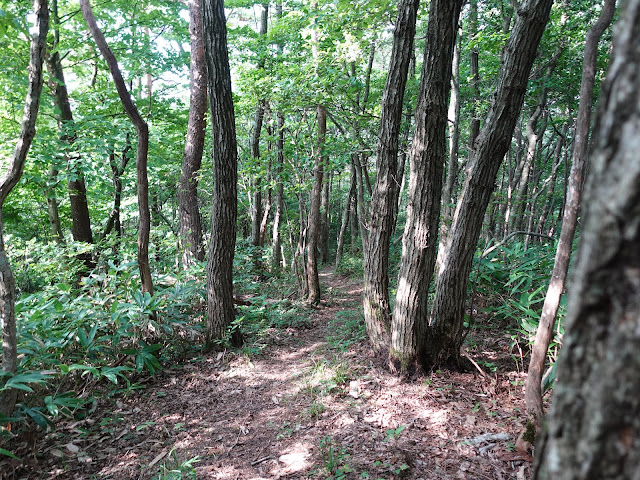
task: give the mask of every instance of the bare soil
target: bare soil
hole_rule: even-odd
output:
[[[326,271],[321,276],[325,301],[316,309],[310,309],[297,328],[271,329],[261,340],[266,346],[260,351],[215,352],[192,360],[145,381],[144,388],[106,401],[84,421],[63,421],[48,435],[17,437],[10,448],[24,458],[22,462],[4,459],[0,465],[0,479],[58,478],[63,479],[124,479],[175,478],[264,480],[269,479],[463,479],[525,479],[529,474],[531,456],[515,451],[514,444],[521,425],[524,377],[510,351],[511,337],[481,321],[466,341],[465,352],[478,366],[468,373],[437,371],[425,378],[401,379],[387,372],[371,354],[364,338],[351,344],[344,337],[344,322],[361,319],[361,285],[354,280]],[[484,441],[483,434],[504,434]]]

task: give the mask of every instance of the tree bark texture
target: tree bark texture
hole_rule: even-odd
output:
[[[147,124],[141,116],[128,91],[115,57],[108,45],[104,36],[99,28],[88,0],[80,0],[81,9],[86,22],[95,41],[110,70],[117,91],[124,109],[137,131],[136,173],[137,179],[137,196],[139,216],[137,260],[141,278],[142,291],[153,294],[153,285],[149,261],[150,213],[148,195],[148,180],[147,171],[149,132]]]
[[[480,100],[479,77],[479,49],[477,44],[478,26],[478,0],[471,0],[469,14],[469,38],[474,44],[471,50],[470,57],[470,66],[471,86],[474,98],[471,105],[471,118],[469,138],[469,158],[474,148],[475,141],[480,131],[480,119],[477,105]]]
[[[420,0],[401,0],[398,5],[398,14],[395,26],[393,43],[389,68],[382,100],[380,125],[377,150],[377,173],[370,206],[370,220],[368,238],[364,252],[364,291],[363,300],[365,320],[369,341],[375,351],[380,351],[388,347],[390,340],[390,329],[391,315],[388,286],[388,269],[390,240],[396,217],[399,190],[401,179],[397,179],[399,134],[402,120],[403,101],[410,61],[413,51],[417,14]]]
[[[43,64],[45,56],[46,40],[49,24],[49,12],[47,0],[34,0],[33,5],[35,20],[34,30],[30,42],[30,58],[28,70],[28,87],[20,134],[7,170],[0,179],[0,329],[2,333],[2,370],[15,374],[17,370],[17,335],[15,305],[15,280],[6,254],[3,233],[2,208],[7,197],[22,176],[27,155],[36,132],[36,120],[38,113],[43,82]],[[0,394],[0,414],[8,416],[13,412],[17,397],[16,390],[8,390]]]
[[[197,194],[198,190],[198,173],[201,166],[206,133],[207,93],[207,73],[203,39],[202,0],[190,0],[189,5],[190,23],[189,27],[191,51],[190,66],[190,105],[186,139],[178,190],[179,230],[182,252],[182,264],[185,269],[192,265],[194,261],[204,261],[205,255],[202,234],[201,219]]]
[[[457,361],[461,345],[467,284],[478,239],[481,231],[483,219],[493,190],[498,170],[508,149],[522,105],[529,77],[537,49],[549,17],[553,0],[529,0],[523,2],[517,12],[515,23],[504,51],[494,99],[470,157],[463,191],[459,200],[451,230],[449,247],[437,282],[435,299],[431,314],[428,344],[423,359],[423,366],[430,368],[451,358]]]
[[[307,232],[307,269],[308,303],[314,305],[320,301],[320,289],[318,271],[318,245],[320,230],[320,210],[322,186],[324,170],[324,145],[326,134],[326,128],[327,112],[324,106],[318,105],[317,110],[318,134],[318,138],[314,171],[314,179],[310,201],[309,216]]]
[[[419,363],[428,324],[428,293],[435,265],[439,224],[444,164],[447,153],[446,137],[448,105],[452,72],[452,65],[460,12],[464,0],[432,0],[430,4],[429,22],[427,29],[414,137],[410,153],[410,168],[407,219],[404,232],[397,293],[393,315],[390,359],[396,369],[403,372]]]
[[[213,185],[212,230],[207,262],[207,317],[209,342],[224,339],[228,328],[235,318],[233,299],[233,262],[236,238],[237,202],[237,144],[235,126],[235,119],[227,45],[227,34],[223,0],[203,0],[204,24],[203,28],[208,77],[208,86],[213,142]]]
[[[569,184],[559,240],[551,279],[547,292],[531,355],[525,389],[525,401],[528,420],[538,433],[540,431],[543,409],[541,383],[549,345],[553,336],[554,326],[569,266],[572,244],[575,233],[587,152],[597,57],[598,43],[602,35],[611,22],[615,12],[616,0],[605,0],[600,16],[590,29],[586,38],[579,107],[575,133],[575,139]]]
[[[638,479],[640,474],[640,360],[640,171],[638,156],[640,145],[640,0],[627,0],[614,34],[614,52],[609,72],[601,93],[594,133],[593,150],[587,192],[588,206],[570,292],[564,344],[558,363],[558,379],[548,420],[548,429],[538,443],[534,479],[574,480],[581,479],[617,480]]]

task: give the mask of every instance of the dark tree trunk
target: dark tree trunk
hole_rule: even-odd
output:
[[[526,384],[525,397],[528,420],[538,433],[540,429],[543,412],[541,382],[548,349],[553,333],[555,321],[568,270],[572,244],[575,232],[587,152],[597,57],[598,43],[602,35],[611,22],[615,12],[615,0],[605,0],[604,7],[599,18],[589,30],[585,44],[585,49],[578,115],[576,126],[573,159],[569,181],[569,187],[551,281],[547,292],[532,351]]]
[[[375,185],[371,199],[368,241],[364,250],[364,291],[363,300],[366,326],[370,343],[376,352],[387,348],[390,342],[390,326],[391,316],[388,287],[388,270],[390,238],[393,231],[396,217],[399,188],[401,180],[397,178],[398,168],[398,148],[404,95],[410,61],[413,49],[419,0],[401,0],[398,5],[398,13],[389,68],[382,100],[379,136],[377,151],[377,171]]]
[[[451,359],[458,361],[462,337],[466,291],[474,253],[481,230],[485,212],[492,193],[499,168],[508,149],[518,116],[521,109],[527,84],[537,49],[548,19],[553,0],[532,0],[520,6],[511,34],[503,52],[502,62],[495,95],[484,125],[475,143],[475,147],[470,158],[464,189],[457,207],[451,231],[449,248],[438,278],[434,303],[431,314],[428,343],[423,358],[423,365],[428,368]]]
[[[587,192],[587,211],[570,292],[563,345],[558,364],[558,378],[545,432],[537,446],[533,479],[574,480],[608,480],[637,479],[640,471],[640,361],[640,207],[640,165],[638,159],[638,134],[640,127],[640,0],[627,0],[614,34],[614,52],[606,82],[601,92],[596,122]]]
[[[201,166],[206,133],[207,93],[207,74],[203,40],[202,0],[192,0],[189,4],[190,23],[189,27],[191,48],[190,69],[190,105],[186,139],[178,191],[179,230],[182,253],[182,264],[185,269],[192,265],[194,261],[204,261],[205,255],[202,234],[202,226],[197,194],[198,188],[198,173]]]
[[[307,234],[307,274],[308,296],[308,303],[315,305],[319,303],[320,299],[320,289],[318,271],[318,244],[320,229],[320,212],[321,196],[324,168],[324,145],[326,134],[326,126],[327,112],[324,106],[319,105],[317,108],[318,138],[317,147],[315,154],[316,158],[314,172],[314,179],[310,201],[309,216]]]
[[[104,239],[114,228],[118,238],[123,236],[120,212],[122,196],[122,178],[129,160],[129,152],[131,148],[128,134],[127,134],[125,146],[121,155],[119,164],[113,148],[109,153],[110,165],[112,172],[112,180],[114,187],[114,206],[111,212],[102,236]]]
[[[228,328],[235,318],[233,299],[233,262],[236,238],[237,202],[237,148],[234,107],[232,95],[230,70],[228,57],[226,24],[223,0],[203,0],[204,24],[204,38],[208,77],[208,86],[213,142],[213,186],[212,231],[208,254],[207,275],[207,318],[209,342],[224,339]]]
[[[70,150],[76,139],[75,124],[73,117],[59,51],[58,52],[59,36],[59,22],[57,8],[57,0],[53,0],[51,4],[53,16],[54,33],[52,51],[47,58],[47,65],[51,79],[50,86],[56,102],[58,123],[61,131],[61,140]],[[68,186],[72,223],[72,234],[74,241],[92,244],[93,240],[84,176],[79,166],[75,164],[77,160],[66,150],[65,155],[68,168]],[[96,265],[90,253],[81,254],[80,258],[89,270]]]
[[[57,244],[64,244],[64,237],[62,231],[57,200],[55,191],[58,180],[58,171],[55,165],[52,164],[49,169],[47,181],[48,183],[46,191],[48,216],[51,229],[51,233]]]
[[[153,285],[149,261],[150,209],[149,210],[148,189],[147,162],[149,137],[148,126],[139,113],[127,88],[116,60],[97,24],[88,0],[80,0],[81,9],[86,22],[93,37],[111,72],[117,91],[126,113],[136,128],[138,140],[136,158],[137,194],[139,217],[138,242],[137,258],[141,279],[142,291],[153,294]]]
[[[473,99],[471,105],[471,120],[469,138],[469,158],[473,154],[475,141],[480,131],[480,122],[478,104],[480,100],[479,77],[479,51],[477,43],[478,27],[478,0],[471,0],[469,14],[469,39],[474,42],[474,46],[471,50],[470,59],[470,66],[471,86],[473,94]]]
[[[390,359],[395,369],[402,372],[418,364],[423,350],[428,316],[428,293],[435,265],[439,224],[444,165],[447,149],[446,143],[447,115],[452,69],[453,56],[458,28],[458,21],[463,0],[431,0],[418,105],[416,112],[416,126],[410,156],[409,194],[398,286],[392,322],[392,331]]]
[[[17,335],[15,305],[15,280],[7,257],[4,243],[3,230],[2,210],[5,200],[22,176],[27,155],[36,132],[36,121],[38,113],[43,82],[43,63],[45,55],[47,33],[49,25],[49,12],[47,0],[34,0],[33,4],[35,23],[30,42],[30,58],[28,72],[28,88],[23,115],[20,134],[7,170],[0,179],[0,329],[2,333],[2,370],[14,375],[17,371]],[[17,390],[10,389],[0,393],[0,414],[10,416],[14,409],[17,397]]]

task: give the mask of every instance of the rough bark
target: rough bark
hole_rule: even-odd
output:
[[[33,5],[35,21],[30,42],[30,58],[28,72],[28,87],[22,121],[20,134],[7,170],[0,179],[0,329],[2,333],[2,371],[15,374],[17,370],[17,335],[15,305],[15,280],[5,250],[3,231],[2,208],[7,197],[22,176],[27,155],[36,131],[36,120],[39,108],[43,81],[43,66],[46,44],[46,39],[49,23],[49,12],[47,0],[34,0]],[[8,390],[0,393],[0,414],[8,416],[13,412],[17,397],[17,390]]]
[[[93,37],[110,70],[117,91],[125,111],[127,115],[136,128],[137,136],[136,166],[137,186],[137,196],[139,216],[137,260],[141,278],[142,291],[153,294],[153,285],[149,261],[150,212],[148,196],[148,181],[147,170],[149,133],[147,124],[141,116],[130,95],[123,78],[116,59],[109,47],[103,34],[99,28],[88,0],[80,0],[81,9],[86,22]]]
[[[190,104],[186,138],[178,189],[179,231],[182,253],[182,264],[185,269],[192,265],[194,261],[204,261],[205,255],[202,234],[202,226],[197,193],[198,189],[198,173],[201,166],[206,133],[207,93],[207,73],[202,32],[203,28],[202,11],[202,0],[190,0],[189,5],[190,26],[189,27],[191,52],[190,65]]]
[[[471,118],[469,138],[469,156],[471,156],[475,142],[480,130],[480,125],[479,110],[477,105],[480,100],[479,79],[479,49],[477,44],[478,26],[478,0],[471,0],[469,14],[469,38],[473,45],[470,55],[470,66],[471,86],[473,94],[473,98],[471,106]]]
[[[326,134],[326,126],[327,114],[325,106],[317,105],[318,140],[315,155],[314,180],[310,200],[309,217],[307,229],[307,274],[308,296],[308,303],[312,305],[318,304],[320,300],[320,288],[318,272],[318,244],[320,229],[320,210],[322,186],[324,170],[324,145]]]
[[[212,230],[208,253],[207,274],[207,312],[208,342],[224,339],[228,328],[235,318],[233,299],[233,262],[236,238],[237,202],[237,144],[235,126],[235,119],[227,45],[227,34],[223,0],[203,0],[204,24],[203,28],[208,77],[208,87],[213,143],[213,203],[211,219]]]
[[[461,345],[467,284],[474,254],[482,226],[484,215],[493,191],[498,170],[508,149],[518,116],[522,106],[528,80],[539,43],[545,28],[553,0],[530,0],[522,3],[517,12],[515,23],[504,50],[497,86],[493,101],[470,158],[464,189],[458,203],[450,235],[450,245],[438,278],[435,297],[430,319],[428,347],[423,358],[423,366],[430,368],[451,359],[457,362]]]
[[[427,328],[428,310],[428,293],[435,265],[440,214],[443,172],[447,148],[446,143],[447,115],[452,69],[453,56],[458,28],[458,20],[463,0],[432,0],[430,4],[429,22],[427,29],[414,137],[410,153],[409,193],[397,292],[392,322],[392,333],[390,359],[396,369],[403,372],[419,363]]]
[[[638,352],[640,346],[640,163],[637,158],[640,145],[640,0],[627,0],[614,34],[614,52],[608,76],[601,93],[594,131],[595,138],[587,190],[587,211],[570,292],[563,347],[558,362],[558,377],[546,432],[537,446],[533,479],[573,480],[584,479],[612,480],[637,479],[640,471],[640,359]]]
[[[376,180],[371,199],[369,231],[364,254],[364,289],[363,302],[366,326],[369,340],[374,350],[379,351],[388,347],[390,340],[390,328],[391,314],[388,287],[388,271],[390,238],[393,231],[397,210],[400,181],[397,177],[398,169],[398,148],[404,95],[410,61],[413,49],[419,0],[401,0],[399,4],[389,68],[382,100],[380,125],[377,150]]]
[[[572,244],[575,233],[588,145],[589,131],[592,107],[598,45],[599,40],[614,17],[616,0],[605,0],[601,15],[588,32],[586,40],[580,94],[580,101],[576,126],[572,165],[559,242],[558,243],[552,276],[547,292],[532,351],[525,389],[525,398],[528,421],[532,424],[536,432],[540,431],[543,412],[541,382],[548,349],[553,334],[555,321],[568,270]]]

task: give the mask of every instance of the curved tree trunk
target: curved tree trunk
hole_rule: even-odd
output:
[[[587,210],[570,291],[563,348],[558,363],[558,376],[545,434],[537,445],[533,479],[573,480],[592,479],[604,480],[637,479],[640,471],[640,356],[640,204],[640,163],[638,159],[638,140],[640,131],[640,0],[627,0],[614,33],[614,52],[609,73],[602,89],[594,131],[594,138],[587,192]]]
[[[117,91],[126,113],[136,128],[138,141],[136,156],[137,194],[139,217],[138,244],[137,258],[141,279],[142,291],[153,294],[153,286],[148,256],[149,248],[150,222],[150,215],[148,195],[148,187],[147,164],[149,133],[148,126],[139,113],[128,91],[115,57],[108,45],[105,38],[97,24],[88,0],[80,0],[81,9],[86,22],[93,37],[110,70]]]
[[[7,197],[22,176],[26,158],[36,131],[35,125],[40,103],[40,99],[43,82],[43,63],[45,55],[46,39],[49,23],[49,12],[47,0],[34,0],[33,5],[35,17],[35,23],[30,44],[30,58],[28,72],[29,81],[20,134],[7,170],[0,179],[0,329],[2,333],[2,371],[15,374],[17,370],[17,334],[15,308],[15,280],[5,250],[3,231],[2,208]],[[16,390],[8,390],[0,393],[0,414],[8,416],[13,412],[17,397]]]
[[[393,315],[390,360],[396,370],[403,372],[418,365],[424,346],[428,315],[428,294],[436,259],[444,165],[447,149],[446,143],[447,115],[452,73],[452,65],[458,27],[458,21],[463,0],[431,0],[418,105],[416,112],[416,126],[410,156],[409,196],[396,300]]]
[[[182,264],[185,269],[192,265],[194,261],[204,261],[205,255],[202,234],[202,227],[197,194],[198,184],[198,175],[201,165],[206,132],[207,92],[207,73],[202,32],[203,26],[201,0],[190,0],[189,5],[190,23],[189,27],[191,51],[190,68],[190,105],[186,139],[178,191],[179,225],[180,240],[182,249]]]
[[[586,39],[579,108],[576,126],[573,159],[559,242],[557,247],[552,278],[546,296],[532,351],[525,390],[525,400],[528,420],[539,433],[543,411],[541,381],[548,349],[553,333],[555,321],[568,270],[572,244],[575,232],[588,144],[588,139],[592,106],[598,44],[600,38],[613,19],[616,0],[605,0],[603,9],[600,16],[589,31]]]
[[[208,75],[208,86],[213,142],[213,186],[212,231],[208,254],[207,273],[207,310],[208,342],[223,340],[229,327],[235,318],[233,299],[233,260],[235,251],[237,210],[237,146],[234,107],[231,86],[231,79],[227,47],[227,34],[223,0],[203,0],[205,49]]]
[[[423,359],[423,366],[430,368],[451,359],[457,362],[462,338],[466,291],[474,254],[482,226],[484,215],[492,193],[499,168],[508,149],[522,105],[530,73],[538,46],[548,20],[553,0],[529,0],[520,6],[511,34],[503,52],[502,62],[495,95],[484,125],[475,143],[475,147],[469,160],[469,167],[464,189],[458,203],[451,230],[449,248],[439,274],[433,308],[431,313],[428,344]]]
[[[401,0],[398,5],[398,14],[394,32],[394,38],[389,68],[382,100],[379,137],[377,149],[377,173],[370,206],[370,219],[368,242],[363,239],[364,255],[364,292],[363,299],[365,319],[369,340],[374,350],[379,351],[388,347],[390,340],[390,328],[391,316],[388,287],[388,269],[390,240],[396,217],[400,181],[397,177],[399,133],[402,119],[403,101],[410,61],[412,57],[419,0]]]

